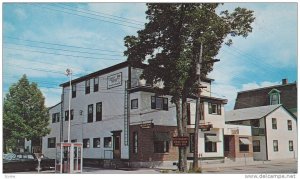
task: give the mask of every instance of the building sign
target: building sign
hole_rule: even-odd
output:
[[[107,89],[113,88],[119,86],[123,85],[122,84],[122,72],[119,73],[115,74],[114,74],[107,77]]]
[[[212,128],[212,124],[209,124],[205,125],[201,124],[200,126],[199,124],[199,129],[201,129],[201,131],[210,131],[210,128]]]
[[[173,146],[180,147],[185,147],[189,146],[189,137],[173,137]]]
[[[239,129],[231,129],[231,133],[232,135],[239,134]]]
[[[152,123],[144,123],[140,124],[140,127],[143,129],[149,129],[154,127],[154,123],[150,122]]]

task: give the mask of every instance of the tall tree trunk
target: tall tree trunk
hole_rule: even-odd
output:
[[[7,139],[3,138],[3,153],[7,153],[7,149],[6,140]]]
[[[175,100],[176,112],[177,124],[178,136],[183,136],[183,128],[182,117],[180,100],[179,98]],[[183,153],[185,152],[183,148],[182,147],[178,147],[179,155],[178,164],[178,168],[180,172],[186,172],[185,167],[184,162],[185,164],[184,156],[187,156]]]
[[[187,129],[187,98],[185,93],[182,98],[182,130],[183,128],[182,132],[182,136],[188,136]],[[185,173],[187,170],[187,149],[186,147],[182,147],[182,153],[183,157],[182,155],[183,166],[182,166]]]

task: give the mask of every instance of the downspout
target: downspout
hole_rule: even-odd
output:
[[[130,153],[131,145],[130,141],[131,143],[130,136],[130,113],[131,109],[130,104],[130,94],[129,90],[131,89],[131,65],[129,62],[128,67],[128,78],[127,83],[128,81],[127,88],[127,92],[126,90],[127,96],[127,116],[128,132],[128,137],[127,135],[128,141],[128,156],[129,162],[130,160]],[[129,163],[130,166],[130,162]]]
[[[264,117],[265,133],[265,137],[266,151],[266,160],[269,160],[268,153],[268,146],[267,133],[267,128],[266,121],[266,117]]]

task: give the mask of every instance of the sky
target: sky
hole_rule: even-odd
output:
[[[67,68],[71,68],[74,74],[73,78],[77,78],[95,71],[117,64],[126,60],[122,53],[126,49],[124,45],[124,37],[128,35],[136,35],[138,30],[143,29],[143,24],[147,22],[145,12],[147,8],[145,3],[3,3],[2,36],[2,80],[3,98],[8,91],[9,87],[25,73],[31,82],[36,82],[45,96],[47,108],[59,103],[62,90],[59,84],[67,82],[68,78],[64,73]],[[217,10],[220,11],[226,9],[231,11],[236,7],[243,7],[254,10],[255,21],[253,25],[253,31],[247,38],[237,37],[233,38],[233,45],[229,47],[224,45],[217,56],[221,61],[215,64],[214,70],[207,76],[215,80],[212,84],[212,96],[228,99],[228,103],[224,109],[232,111],[237,93],[239,91],[280,84],[283,78],[287,78],[289,82],[297,82],[297,51],[298,33],[297,3],[252,3],[226,3]]]

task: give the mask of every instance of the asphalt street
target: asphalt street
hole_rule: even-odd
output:
[[[227,165],[215,167],[203,168],[202,173],[207,174],[266,174],[264,173],[273,174],[277,174],[281,173],[286,174],[293,174],[297,173],[297,160],[290,161],[286,161],[271,163],[262,164],[248,165],[233,166]],[[167,170],[152,169],[144,168],[137,168],[105,169],[88,167],[84,167],[82,173],[85,174],[166,174],[170,173],[174,174],[177,171]],[[27,173],[28,174],[36,174],[39,172],[33,171],[29,172],[19,172],[15,174]],[[45,173],[46,174],[55,174],[55,171],[42,171],[41,174]]]

